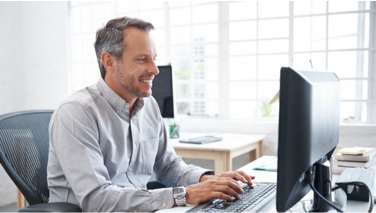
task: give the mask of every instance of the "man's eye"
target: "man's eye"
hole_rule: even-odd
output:
[[[145,62],[146,60],[146,58],[140,58],[136,60],[139,62]]]

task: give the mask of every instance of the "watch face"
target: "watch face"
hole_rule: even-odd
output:
[[[175,187],[173,190],[173,194],[175,195],[179,195],[183,193],[184,193],[185,189],[184,191],[184,188],[180,187]]]

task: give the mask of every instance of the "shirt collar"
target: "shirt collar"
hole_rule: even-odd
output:
[[[101,94],[115,110],[119,113],[123,111],[128,114],[129,112],[129,103],[128,103],[111,89],[107,84],[102,78],[100,78],[97,83],[97,85],[98,89]],[[136,101],[135,106],[133,110],[133,114],[135,114],[143,107],[144,103],[144,102],[143,98],[138,98]]]
[[[129,104],[111,89],[107,84],[102,78],[100,78],[97,83],[97,85],[98,89],[101,94],[114,109],[119,113],[123,110],[124,110],[124,108],[128,110],[126,112],[130,111],[129,110]]]

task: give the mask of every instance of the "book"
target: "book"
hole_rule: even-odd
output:
[[[362,162],[366,162],[370,161],[374,157],[376,153],[376,149],[374,148],[356,147],[352,147],[350,148],[344,148],[338,151],[334,156],[336,160],[343,161],[349,161]]]
[[[375,148],[363,147],[347,147],[340,149],[334,156],[332,160],[332,172],[335,173],[340,173],[346,168],[353,168],[357,167],[360,168],[365,168],[376,167],[376,150]]]
[[[365,162],[372,160],[375,155],[375,152],[373,152],[373,153],[357,155],[349,155],[338,153],[336,153],[334,157],[335,157],[336,160],[345,161]]]
[[[341,149],[337,152],[345,155],[363,155],[368,153],[374,151],[374,148],[364,147],[346,147]]]
[[[376,158],[374,158],[371,160],[366,162],[352,161],[346,161],[334,159],[333,162],[336,166],[341,167],[348,167],[352,168],[355,167],[364,168],[368,168],[376,166]]]
[[[332,172],[338,174],[342,173],[343,170],[347,168],[375,168],[376,170],[376,158],[374,158],[371,160],[367,162],[346,161],[341,161],[334,158],[331,163],[332,167]]]

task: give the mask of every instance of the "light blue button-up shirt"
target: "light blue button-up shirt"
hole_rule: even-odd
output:
[[[199,182],[200,175],[209,171],[199,167],[185,164],[168,142],[168,136],[157,104],[154,98],[150,97],[137,100],[132,115],[129,114],[129,105],[109,87],[101,78],[97,84],[77,92],[62,104],[53,114],[50,125],[50,143],[48,169],[48,184],[50,192],[50,202],[69,202],[79,205],[83,211],[151,211],[166,208],[171,208],[173,204],[172,188],[168,188],[153,190],[146,190],[146,185],[154,171],[158,180],[166,185],[171,187],[180,185],[185,186]]]

